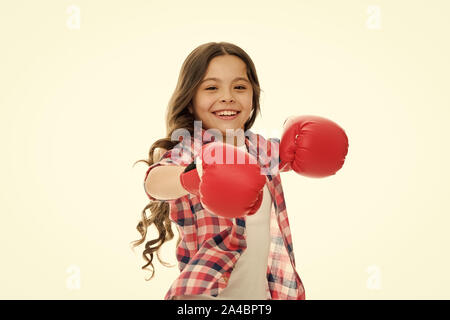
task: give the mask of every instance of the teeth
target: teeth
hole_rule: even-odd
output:
[[[215,114],[219,115],[223,115],[228,116],[237,114],[237,112],[235,111],[222,111]]]

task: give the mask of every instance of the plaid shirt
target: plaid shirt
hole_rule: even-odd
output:
[[[245,236],[246,218],[227,218],[216,215],[203,208],[198,196],[190,194],[171,200],[158,200],[146,193],[152,201],[168,201],[170,208],[170,218],[176,225],[181,236],[181,240],[176,250],[176,255],[181,273],[172,284],[164,299],[171,300],[174,296],[203,294],[216,296],[226,287],[233,268],[240,256],[247,247]],[[279,138],[270,138],[269,142],[260,135],[247,130],[245,140],[248,152],[255,157],[267,177],[266,182],[272,198],[270,230],[271,241],[268,259],[266,290],[268,299],[286,300],[291,299],[304,300],[305,296],[303,284],[295,269],[295,264],[291,234],[287,214],[285,201],[278,167],[279,161],[278,147],[280,142]],[[160,165],[177,165],[186,166],[191,163],[199,152],[202,145],[213,141],[214,137],[202,128],[202,133],[189,139],[185,139],[163,155],[160,160],[149,167],[145,175],[144,184],[150,170]]]

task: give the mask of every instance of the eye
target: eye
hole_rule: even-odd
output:
[[[243,86],[237,86],[234,88],[242,88],[239,90],[244,90],[247,88]],[[217,87],[212,86],[214,87],[209,87],[205,89],[208,90],[216,88]]]

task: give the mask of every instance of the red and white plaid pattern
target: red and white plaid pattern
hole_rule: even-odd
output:
[[[170,218],[176,225],[181,236],[181,241],[176,250],[176,255],[181,273],[175,280],[166,294],[165,299],[171,299],[175,296],[205,294],[213,296],[217,296],[226,286],[232,270],[239,257],[246,248],[245,230],[246,218],[227,218],[218,216],[203,208],[198,196],[188,194],[177,199],[166,200],[170,206]],[[276,138],[272,138],[268,141],[260,135],[247,130],[245,140],[248,152],[256,157],[260,165],[265,171],[267,179],[267,185],[272,197],[270,230],[271,236],[271,242],[267,270],[267,299],[287,300],[291,299],[304,300],[305,296],[303,284],[295,268],[292,240],[280,176],[278,169],[279,159],[278,148],[280,140]],[[186,166],[192,162],[203,144],[214,141],[214,137],[202,128],[201,134],[181,142],[163,155],[160,161],[150,166],[145,175],[144,184],[150,170],[160,165],[177,165]],[[157,201],[163,201],[154,198],[146,193],[150,200]]]

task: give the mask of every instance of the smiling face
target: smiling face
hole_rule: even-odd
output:
[[[213,58],[210,62],[203,78],[197,90],[193,99],[193,107],[189,107],[190,112],[194,114],[195,120],[201,120],[204,129],[209,129],[214,128],[220,130],[225,137],[226,133],[226,129],[244,129],[245,122],[249,119],[252,109],[252,105],[253,91],[251,83],[247,76],[246,67],[245,63],[238,57],[233,55],[221,55]]]

